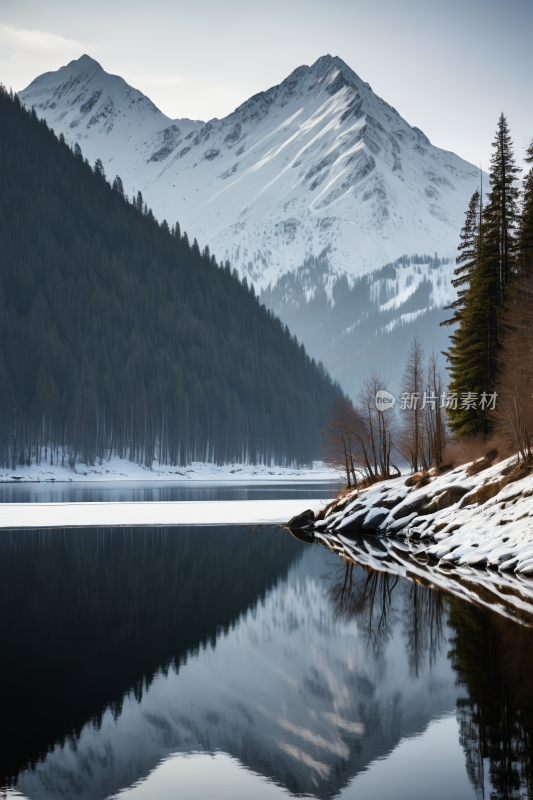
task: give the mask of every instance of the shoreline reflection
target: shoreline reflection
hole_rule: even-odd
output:
[[[173,754],[224,753],[273,792],[326,798],[351,796],[358,786],[381,787],[390,764],[406,798],[415,791],[417,775],[409,760],[438,740],[448,755],[458,796],[530,797],[532,694],[527,677],[533,651],[533,632],[423,583],[339,558],[321,546],[301,543],[281,529],[218,528],[48,531],[0,534],[0,632],[7,645],[3,666],[4,690],[0,784],[15,786],[30,800],[64,797],[95,799],[127,794]],[[247,797],[241,778],[233,777],[233,797]],[[432,789],[432,796],[445,798],[445,786]],[[443,722],[458,716],[460,742],[456,726]],[[394,753],[409,753],[404,767]],[[466,755],[460,765],[457,756],[459,743]]]

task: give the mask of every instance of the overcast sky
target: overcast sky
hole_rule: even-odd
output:
[[[20,91],[39,74],[54,70],[85,53],[99,61],[105,70],[119,75],[149,96],[167,116],[200,119],[225,116],[251,95],[275,85],[301,64],[310,64],[325,53],[340,56],[380,96],[396,108],[410,124],[420,127],[433,143],[487,168],[498,116],[502,110],[508,119],[520,164],[524,147],[533,135],[533,0],[342,0],[187,0],[84,0],[0,0],[0,81]]]

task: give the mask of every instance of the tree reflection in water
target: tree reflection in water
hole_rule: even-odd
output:
[[[417,677],[427,659],[432,664],[445,642],[444,625],[447,610],[446,596],[443,592],[417,582],[399,583],[399,576],[373,570],[369,567],[346,560],[325,577],[327,584],[326,593],[332,605],[336,618],[345,621],[356,618],[366,645],[372,649],[373,655],[377,658],[381,656],[391,639],[395,625],[402,619],[409,664],[413,675]]]
[[[448,656],[457,675],[457,683],[466,690],[466,696],[457,700],[457,716],[468,775],[478,798],[497,800],[533,799],[533,619],[525,617],[522,624],[416,581],[399,581],[399,577],[346,560],[325,576],[327,594],[338,620],[356,619],[367,645],[377,658],[383,653],[392,636],[395,625],[400,621],[412,675],[417,677],[428,660],[432,665],[445,645],[452,644]]]
[[[461,742],[465,752],[468,774],[479,798],[485,798],[485,783],[488,776],[491,786],[490,799],[533,798],[532,762],[533,720],[533,628],[513,622],[493,612],[486,611],[453,599],[450,604],[449,625],[455,633],[451,641],[453,647],[449,655],[459,683],[467,689],[468,696],[458,701],[458,714]]]
[[[446,641],[444,633],[444,624],[447,614],[447,597],[443,592],[429,586],[423,585],[417,581],[403,584],[404,592],[407,596],[404,603],[404,618],[403,629],[410,668],[414,676],[418,676],[427,659],[430,665],[434,664],[438,655]]]

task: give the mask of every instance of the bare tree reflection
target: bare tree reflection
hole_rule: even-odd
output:
[[[425,586],[417,581],[404,584],[405,610],[403,632],[405,636],[409,667],[413,675],[418,676],[427,659],[430,666],[435,662],[436,658],[445,642],[444,629],[444,623],[447,611],[447,605],[444,593],[431,586]]]
[[[327,577],[329,584],[326,593],[334,610],[336,618],[346,621],[357,617],[366,646],[371,647],[376,658],[382,654],[389,642],[394,628],[399,619],[399,613],[393,594],[400,578],[387,573],[375,571],[368,567],[347,560]],[[354,580],[354,566],[359,567]]]
[[[402,581],[403,592],[397,589],[400,579],[398,575],[377,571],[365,565],[359,565],[347,559],[325,576],[327,583],[326,593],[332,605],[336,618],[344,621],[357,620],[366,645],[371,648],[376,658],[382,654],[390,641],[395,625],[402,620],[409,667],[417,678],[426,663],[433,664],[446,641],[444,630],[447,610],[446,595],[430,586],[425,586],[418,582]]]

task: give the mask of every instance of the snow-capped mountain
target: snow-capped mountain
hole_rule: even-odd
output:
[[[378,351],[399,340],[432,311],[451,300],[450,273],[465,209],[480,179],[477,168],[452,153],[433,146],[420,129],[411,126],[339,58],[326,55],[310,66],[300,66],[281,84],[250,98],[225,119],[206,122],[167,119],[145,96],[86,56],[55,72],[39,76],[19,95],[72,144],[78,141],[90,161],[101,158],[109,178],[120,175],[129,194],[140,190],[158,218],[179,224],[193,238],[252,280],[264,299],[348,388],[353,391],[363,365],[354,352],[368,353],[374,342]],[[352,297],[353,314],[346,308],[341,325],[335,307]],[[436,326],[433,344],[446,344]],[[347,349],[350,359],[338,357],[339,351]]]
[[[126,162],[147,155],[143,145],[147,138],[161,148],[168,142],[173,140],[178,129],[172,120],[165,115],[141,92],[131,87],[120,77],[106,73],[98,63],[87,55],[54,72],[48,72],[36,78],[19,96],[26,106],[35,106],[39,116],[44,117],[57,134],[62,132],[70,144],[77,142],[82,146],[83,153],[92,163],[100,157],[106,165],[126,155]],[[200,123],[185,119],[180,121],[180,132],[187,133]],[[127,157],[131,149],[135,149],[135,155]],[[157,152],[150,152],[147,157],[157,156]]]

